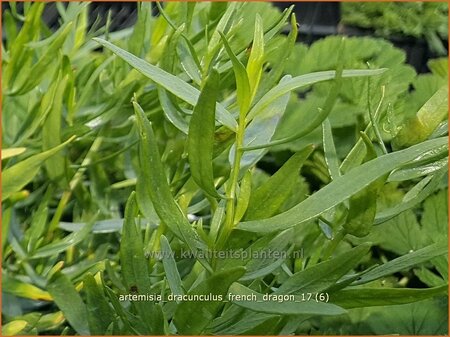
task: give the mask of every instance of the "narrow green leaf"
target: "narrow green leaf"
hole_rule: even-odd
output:
[[[84,84],[79,93],[76,104],[76,109],[81,109],[86,103],[91,96],[96,87],[96,81],[98,81],[100,76],[114,60],[114,56],[111,55],[107,58],[97,67],[95,69],[90,75],[88,80]]]
[[[73,41],[72,51],[76,51],[86,42],[86,38],[88,31],[89,17],[88,8],[87,4],[79,3],[76,10],[74,12],[74,16],[76,19],[76,25],[74,30]]]
[[[103,233],[101,234],[116,232],[121,232],[123,225],[123,218],[118,218],[116,219],[112,219],[96,221],[92,229],[92,233]],[[87,223],[71,222],[59,222],[59,228],[69,232],[77,232],[81,230]],[[155,226],[159,220],[157,221],[149,222]],[[145,228],[145,222],[142,223],[142,228]]]
[[[221,17],[216,27],[209,40],[205,57],[203,70],[207,73],[214,59],[219,51],[221,38],[220,32],[226,34],[233,21],[233,16],[235,12],[241,4],[234,2],[230,2],[225,12]]]
[[[182,40],[180,44],[177,47],[180,59],[180,63],[182,67],[186,73],[196,84],[201,85],[201,80],[200,61],[198,60],[198,56],[196,51],[190,40],[187,38]],[[189,4],[195,4],[195,2]]]
[[[325,160],[327,164],[329,173],[332,181],[341,175],[339,165],[338,159],[332,133],[331,125],[328,118],[322,123],[323,141],[323,145],[325,157]]]
[[[16,133],[14,141],[15,144],[21,144],[31,137],[33,134],[41,128],[52,107],[56,92],[57,88],[57,79],[58,73],[56,70],[55,73],[51,79],[52,84],[50,85],[48,89],[43,95],[39,103],[32,107],[25,120],[22,124],[18,132]]]
[[[140,57],[142,57],[148,52],[151,33],[152,11],[152,3],[148,2],[142,2],[137,4],[137,21],[133,28],[133,32],[129,38],[128,43],[128,47],[131,53]]]
[[[183,133],[188,134],[188,123],[181,114],[181,110],[176,103],[173,94],[169,93],[161,87],[158,87],[158,96],[165,115],[168,120]],[[179,45],[179,38],[183,33],[185,26],[184,24],[176,30],[170,36],[167,42],[162,55],[160,65],[162,69],[170,73],[175,71],[179,63],[177,52],[177,45]],[[162,7],[159,7],[163,14]]]
[[[185,25],[183,24],[176,29],[170,36],[167,41],[163,53],[161,57],[160,65],[162,69],[168,72],[173,72],[178,64],[177,46],[179,43],[179,39],[185,29]],[[162,10],[161,6],[159,10]],[[159,2],[158,5],[159,7]]]
[[[11,194],[20,190],[33,179],[38,172],[43,162],[50,157],[54,155],[64,148],[68,144],[77,137],[73,136],[65,142],[49,150],[30,157],[6,169],[2,173],[2,201],[7,199]]]
[[[446,84],[436,92],[419,110],[416,115],[406,121],[401,127],[397,135],[393,140],[393,144],[397,147],[406,147],[421,142],[428,138],[439,124],[448,114],[448,87]]]
[[[57,272],[53,277],[48,286],[48,291],[53,298],[55,303],[63,313],[66,319],[78,334],[83,335],[90,335],[90,332],[88,324],[88,313],[86,307],[77,291],[68,278],[60,272]]]
[[[277,294],[305,293],[313,293],[325,291],[332,286],[351,270],[363,259],[370,249],[370,244],[363,244],[326,261],[322,262],[304,270],[298,272],[285,281],[275,292]]]
[[[256,98],[259,102],[260,93],[262,95],[271,89],[277,82],[282,75],[285,67],[289,63],[289,59],[291,55],[297,40],[298,28],[296,19],[295,14],[291,14],[291,28],[287,38],[282,47],[284,54],[284,58],[278,62],[271,65],[272,67],[269,73],[260,84],[260,90]],[[292,5],[289,9],[285,10],[284,15],[282,20],[283,26],[288,17],[293,9]],[[266,38],[265,42],[269,41]]]
[[[263,23],[261,18],[259,14],[256,14],[254,35],[249,58],[246,69],[249,83],[251,96],[249,97],[251,102],[255,96],[256,92],[258,88],[262,73],[262,69],[264,58],[264,36]]]
[[[307,301],[303,300],[301,296],[297,295],[291,295],[295,299],[291,300],[287,299],[280,301],[276,299],[269,300],[263,298],[264,294],[259,293],[238,283],[233,283],[230,289],[230,294],[250,297],[251,295],[257,299],[252,301],[244,300],[232,300],[233,303],[240,306],[253,311],[272,314],[291,315],[309,314],[314,315],[338,315],[346,313],[346,311],[337,305],[321,302],[316,302],[315,300]],[[269,294],[273,296],[279,296],[282,298],[289,295],[281,295]]]
[[[424,266],[420,268],[414,269],[414,275],[417,276],[420,281],[430,287],[437,287],[446,284],[446,280],[445,280],[441,277],[437,275],[432,271]],[[447,260],[447,257],[444,257],[445,260]]]
[[[283,265],[286,261],[286,257],[281,257],[277,259],[273,259],[273,262],[265,261],[264,265],[259,269],[252,271],[247,272],[240,280],[241,281],[247,281],[251,280],[260,279],[272,273],[276,274],[276,270],[283,266]],[[292,251],[292,250],[293,245],[291,248],[285,251],[287,257]]]
[[[245,272],[245,268],[241,267],[237,267],[232,269],[216,273],[200,283],[196,287],[189,291],[187,295],[200,295],[209,296],[214,295],[218,300],[202,301],[183,301],[178,306],[174,316],[174,323],[177,328],[180,335],[197,335],[205,333],[205,329],[217,315],[218,311],[222,306],[228,292],[230,285],[241,277]]]
[[[249,80],[246,69],[236,56],[232,50],[225,36],[221,31],[220,34],[226,50],[232,62],[234,74],[235,74],[237,93],[237,100],[241,115],[244,116],[246,115],[250,106],[251,100],[251,92]]]
[[[291,5],[290,7],[285,9],[280,15],[280,17],[269,30],[265,33],[264,38],[265,43],[269,42],[272,38],[278,34],[285,27],[287,20],[288,22],[289,17],[291,17],[291,23],[293,22],[292,18],[295,18],[295,14],[291,12],[295,9],[295,5]]]
[[[436,190],[449,169],[445,168],[440,171],[438,171],[435,175],[427,177],[423,179],[418,183],[406,194],[401,203],[380,212],[376,216],[374,224],[376,225],[384,222],[409,209],[410,209],[417,205],[423,201]]]
[[[383,288],[366,288],[344,289],[330,295],[330,301],[335,304],[347,309],[354,308],[360,308],[364,307],[396,305],[417,302],[436,296],[446,294],[448,290],[448,286],[446,285],[427,289],[403,289],[393,288],[389,289]]]
[[[187,138],[188,156],[192,178],[203,191],[214,198],[225,198],[217,192],[214,184],[213,161],[213,151],[215,127],[215,115],[216,97],[219,85],[219,75],[217,71],[213,69],[206,80],[206,81],[192,115],[189,125],[189,133]]]
[[[83,241],[91,232],[92,228],[94,224],[95,217],[90,221],[79,231],[70,234],[66,236],[60,241],[54,242],[39,248],[30,256],[30,259],[34,259],[52,256],[55,256],[71,247],[76,245]]]
[[[188,133],[189,125],[187,121],[183,117],[180,112],[179,108],[172,100],[169,93],[164,89],[158,86],[158,97],[162,108],[166,118],[171,123],[178,129],[182,132],[187,135]]]
[[[410,167],[406,167],[393,171],[389,176],[388,181],[402,181],[415,179],[423,176],[433,174],[438,171],[444,168],[448,165],[448,157],[444,158],[436,161],[422,166]]]
[[[57,312],[42,315],[36,325],[36,328],[40,331],[46,331],[58,328],[65,321],[64,318],[63,313],[60,311],[55,311]]]
[[[165,51],[168,47],[168,46],[172,41],[176,34],[180,35],[182,39],[180,43],[172,43],[171,51],[175,56],[178,51],[179,62],[186,73],[197,85],[201,83],[200,69],[201,67],[197,53],[190,39],[183,32],[185,26],[187,31],[189,31],[193,13],[196,4],[195,2],[187,3],[183,11],[185,11],[185,17],[184,22],[179,28],[171,19],[159,2],[157,2],[158,9],[161,15],[175,31],[170,40],[166,45]],[[164,62],[164,55],[162,60]]]
[[[11,294],[24,298],[35,300],[44,301],[53,301],[53,299],[48,292],[41,289],[32,284],[23,282],[14,278],[13,278],[4,272],[2,274],[2,291]]]
[[[240,185],[239,194],[237,200],[237,204],[235,213],[234,224],[239,223],[242,218],[247,210],[251,194],[252,180],[252,170],[248,170],[244,175]]]
[[[220,44],[220,38],[221,40],[220,34],[221,32],[225,32],[230,25],[230,21],[233,19],[233,15],[240,5],[241,4],[231,2],[225,5],[226,9],[222,16],[221,16],[219,21],[213,34],[212,35],[210,41],[209,39],[208,51],[215,49],[216,46]]]
[[[3,253],[6,244],[8,241],[9,232],[11,224],[11,219],[13,211],[13,207],[9,207],[2,210],[1,221],[2,221],[1,232],[2,236],[1,241],[2,246],[1,247]]]
[[[92,335],[105,335],[109,325],[113,322],[115,315],[107,300],[102,288],[97,283],[93,275],[89,273],[83,278],[84,289],[86,293],[86,300],[88,315],[88,320],[90,331]]]
[[[184,9],[185,11],[185,16],[186,20],[185,21],[187,25],[187,32],[188,30],[188,33],[191,28],[193,17],[195,12],[195,8],[197,4],[196,2],[186,2],[185,5]]]
[[[259,102],[253,106],[248,115],[248,119],[252,119],[257,115],[276,99],[279,97],[296,89],[323,81],[334,79],[336,72],[334,71],[321,71],[299,76],[292,78],[288,81],[279,84],[273,88],[263,96]],[[378,69],[374,70],[344,70],[342,74],[342,78],[368,76],[375,76],[384,73],[387,69]]]
[[[140,231],[137,226],[135,221],[138,211],[136,201],[135,192],[132,192],[126,204],[124,225],[122,231],[122,237],[120,247],[120,256],[123,279],[129,293],[145,294],[151,294],[155,292],[151,290],[148,267],[148,263],[144,255],[144,248]],[[164,333],[164,329],[162,309],[158,304],[148,301],[134,301],[133,304],[144,323],[148,334],[159,334]]]
[[[136,184],[136,198],[139,208],[141,212],[149,223],[158,224],[160,220],[153,205],[152,199],[150,194],[150,190],[149,186],[145,184],[146,181],[144,177],[144,173],[140,172],[137,179]]]
[[[41,18],[45,5],[45,3],[34,3],[26,15],[25,21],[13,44],[11,45],[9,50],[10,62],[6,65],[2,79],[3,90],[7,91],[17,78],[19,69],[31,60],[30,50],[25,47],[25,44],[40,32]],[[28,72],[26,74],[28,77]]]
[[[171,292],[176,295],[183,295],[184,293],[182,286],[182,281],[179,273],[177,267],[176,262],[174,258],[174,254],[166,237],[163,234],[160,239],[163,267],[164,265],[165,276],[168,282]]]
[[[246,214],[244,220],[250,220],[263,219],[274,215],[285,201],[289,198],[292,190],[295,186],[292,182],[299,174],[301,168],[313,150],[313,146],[308,146],[307,148],[295,154],[274,174],[251,194]]]
[[[25,329],[28,324],[29,323],[25,320],[14,320],[6,324],[2,325],[2,336],[13,336],[17,335],[22,331]]]
[[[331,208],[345,200],[366,187],[372,182],[400,166],[414,160],[425,152],[438,148],[448,142],[448,137],[444,137],[427,141],[404,150],[386,154],[355,168],[348,173],[336,179],[302,202],[289,210],[273,217],[266,219],[250,221],[240,223],[236,228],[254,232],[271,232],[285,229],[307,221],[316,217]]]
[[[18,147],[16,148],[12,148],[2,149],[1,152],[1,158],[2,160],[7,159],[12,157],[17,156],[23,153],[28,149],[24,147]]]
[[[219,203],[214,213],[211,221],[210,228],[209,236],[213,239],[213,243],[216,239],[222,224],[225,218],[226,202],[226,200],[222,199]]]
[[[66,120],[69,125],[73,125],[74,115],[75,115],[76,99],[77,98],[76,93],[75,75],[76,71],[72,65],[71,61],[67,55],[63,55],[62,62],[62,74],[64,78],[68,78],[66,83],[67,87],[65,91],[63,100],[66,102]]]
[[[443,144],[441,145],[436,147],[430,150],[426,151],[425,151],[419,156],[411,163],[405,164],[400,167],[409,167],[413,165],[421,165],[433,162],[437,160],[448,156],[448,144]],[[439,137],[441,139],[446,137]],[[439,138],[434,138],[437,139]]]
[[[201,92],[176,76],[166,72],[155,66],[114,45],[107,41],[99,38],[94,38],[95,41],[107,48],[128,63],[133,67],[156,83],[160,85],[173,94],[191,105],[195,107]],[[236,130],[237,126],[236,120],[234,118],[221,104],[216,104],[216,116],[218,121],[232,130]]]
[[[347,155],[343,160],[340,166],[340,171],[344,174],[351,170],[353,168],[359,165],[364,159],[366,147],[365,148],[364,142],[362,137],[360,137]],[[368,132],[372,126],[370,122],[369,124],[364,131],[364,132]]]
[[[372,228],[376,214],[378,193],[383,186],[387,175],[383,175],[383,176],[375,180],[362,190],[350,197],[349,204],[349,209],[346,221],[343,226],[346,232],[347,233],[359,237],[363,237],[369,234]],[[376,158],[377,156],[375,149],[369,138],[361,131],[361,135],[366,147],[366,153],[365,162]]]
[[[60,74],[55,82],[56,88],[55,95],[49,112],[42,127],[42,149],[45,151],[59,145],[61,142],[61,133],[63,110],[63,105],[64,91],[65,91],[68,78],[66,76],[62,79]],[[65,159],[59,152],[46,160],[45,165],[49,178],[56,181],[62,178],[65,173]]]
[[[331,113],[336,102],[342,83],[345,49],[345,40],[342,39],[339,46],[338,55],[338,62],[335,74],[334,84],[325,101],[322,108],[318,108],[319,111],[304,128],[290,136],[280,139],[274,140],[269,143],[263,144],[256,146],[247,147],[246,150],[261,148],[266,148],[294,141],[309,134],[322,124],[322,123]],[[290,82],[288,80],[283,78],[279,85]]]
[[[110,289],[109,287],[105,286],[105,292],[109,299],[114,309],[116,314],[120,317],[124,325],[125,330],[131,335],[139,335],[139,327],[145,324],[141,321],[136,322],[128,311],[127,312],[118,299],[117,293]],[[134,326],[130,325],[134,323]]]
[[[133,102],[140,136],[139,159],[141,170],[142,183],[146,186],[156,212],[160,219],[164,219],[165,224],[169,227],[171,231],[187,244],[190,250],[195,252],[199,249],[204,249],[206,246],[200,239],[197,234],[193,229],[177,203],[175,201],[171,193],[167,180],[152,127],[142,109],[137,102]],[[207,267],[209,265],[202,259],[202,263]]]
[[[243,150],[253,147],[257,147],[260,150],[245,151],[242,156],[241,161],[241,170],[252,166],[262,158],[268,150],[265,148],[260,148],[263,145],[269,142],[273,136],[280,120],[285,111],[289,101],[290,94],[289,92],[284,95],[271,102],[271,104],[267,105],[262,112],[251,121],[246,128],[243,143]],[[234,145],[230,152],[229,159],[231,164],[233,162],[235,147]],[[280,83],[288,82],[291,79],[291,75],[286,75],[281,79]]]
[[[7,49],[10,49],[11,45],[15,42],[14,41],[17,36],[17,24],[15,19],[10,10],[5,10],[3,13],[3,22],[5,35],[6,39]]]
[[[54,189],[50,185],[42,199],[37,209],[32,218],[30,227],[26,234],[27,239],[28,237],[27,249],[30,253],[34,251],[37,243],[45,233],[48,219],[48,215],[49,211],[48,206],[49,200],[53,197]]]
[[[249,245],[246,249],[242,251],[241,258],[239,259],[234,258],[222,259],[217,259],[217,269],[228,269],[239,266],[245,266],[247,271],[245,275],[240,280],[244,279],[251,275],[248,274],[258,272],[258,269],[263,268],[277,259],[271,252],[277,251],[281,252],[285,252],[287,248],[292,242],[292,229],[290,229],[276,234],[277,235],[271,234],[263,236]],[[258,254],[258,258],[253,260],[253,254]]]
[[[31,90],[39,84],[42,80],[47,70],[50,66],[55,60],[55,56],[61,48],[65,41],[72,28],[73,23],[71,22],[60,28],[58,34],[57,38],[50,44],[43,55],[33,67],[29,71],[29,73],[34,75],[23,80],[23,83],[15,83],[14,86],[9,94],[14,95],[21,95]]]
[[[406,269],[419,264],[430,260],[435,257],[443,255],[448,252],[448,245],[446,241],[441,241],[439,242],[397,258],[375,268],[363,275],[360,279],[352,284],[355,285],[367,283]]]
[[[211,2],[211,4],[209,8],[208,17],[209,21],[214,21],[220,18],[224,13],[227,8],[228,4],[227,2]]]
[[[273,272],[276,268],[280,267],[289,256],[293,250],[293,229],[289,229],[282,232],[273,237],[269,235],[263,237],[254,243],[245,250],[249,257],[240,263],[245,263],[246,273],[239,281],[246,281],[261,278]],[[252,257],[257,254],[257,259]],[[278,252],[275,254],[272,252]]]
[[[275,335],[275,329],[278,328],[277,323],[281,320],[281,316],[254,312],[250,312],[245,315],[245,319],[234,320],[221,325],[217,327],[214,325],[213,335],[220,335],[235,336],[237,335],[252,336]],[[243,312],[244,308],[237,308]]]

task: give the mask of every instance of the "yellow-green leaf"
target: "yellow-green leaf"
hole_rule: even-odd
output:
[[[51,149],[28,158],[4,170],[2,174],[2,201],[7,199],[11,194],[20,190],[33,179],[38,172],[41,166],[44,161],[57,153],[76,138],[75,135],[65,142]]]
[[[262,69],[264,58],[264,36],[263,23],[261,17],[257,13],[255,21],[255,28],[253,41],[249,58],[246,69],[248,77],[250,88],[251,96],[250,100],[252,100],[256,93],[260,80],[262,73]]]
[[[25,152],[27,148],[23,147],[19,147],[15,148],[11,148],[3,149],[1,151],[1,158],[2,160],[7,159],[12,157],[17,156]]]

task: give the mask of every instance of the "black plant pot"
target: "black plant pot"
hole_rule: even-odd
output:
[[[116,31],[124,29],[130,27],[134,25],[137,19],[137,2],[91,2],[89,15],[91,24],[98,16],[101,19],[100,26],[105,23],[109,11],[111,11],[111,31]]]
[[[337,28],[340,21],[340,6],[339,2],[273,2],[274,5],[282,10],[291,6],[291,5],[295,5],[294,9],[299,27],[299,31],[298,40],[306,44],[311,44],[316,41],[329,35],[337,34]]]

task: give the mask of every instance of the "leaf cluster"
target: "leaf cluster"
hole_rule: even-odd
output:
[[[61,27],[53,33],[40,19],[46,3],[27,3],[19,14],[13,5],[5,14],[6,41],[3,46],[2,227],[4,326],[1,334],[158,335],[231,335],[394,332],[390,321],[376,326],[377,318],[404,306],[405,332],[429,333],[429,328],[414,330],[416,320],[426,320],[427,311],[416,311],[419,303],[436,312],[447,291],[447,240],[445,236],[448,158],[446,65],[442,59],[430,63],[433,73],[418,78],[404,62],[404,55],[382,41],[327,38],[308,49],[296,43],[297,24],[290,8],[281,13],[268,3],[172,2],[157,5],[157,16],[149,2],[138,4],[138,20],[133,28],[111,32],[108,25],[88,29],[88,3],[57,4]],[[280,149],[289,150],[273,172],[263,170],[265,161],[280,161]],[[294,301],[264,300],[266,294],[276,299],[293,296]],[[208,295],[209,301],[179,300]],[[355,137],[346,137],[338,130],[346,127]],[[368,58],[374,62],[369,69],[361,61]],[[144,300],[132,300],[132,296],[146,296]],[[347,321],[359,321],[352,329]],[[314,63],[317,57],[329,63]],[[443,325],[433,332],[444,333]],[[409,82],[416,90],[408,92]]]

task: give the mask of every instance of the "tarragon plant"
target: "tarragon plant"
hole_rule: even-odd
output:
[[[447,87],[444,83],[414,111],[400,112],[393,103],[395,86],[376,84],[393,69],[348,64],[355,47],[342,38],[336,39],[333,50],[323,50],[336,58],[332,67],[318,71],[293,73],[301,60],[296,58],[297,23],[291,7],[281,13],[268,3],[198,2],[139,3],[137,23],[131,28],[111,33],[108,26],[88,25],[88,3],[56,3],[61,25],[54,33],[40,21],[45,3],[25,3],[22,14],[12,2],[2,17],[6,39],[3,48],[2,252],[3,334],[158,335],[398,334],[396,323],[403,322],[402,334],[442,334],[446,333],[447,251]],[[362,118],[349,117],[355,139],[345,153],[336,150],[343,136],[331,118],[333,110],[347,100],[364,111]],[[290,102],[303,102],[298,92],[321,92],[288,132],[277,129]],[[321,140],[284,153],[286,159],[273,171],[264,172],[262,163],[281,158],[275,149],[307,138],[320,127]],[[351,83],[367,87],[364,97],[352,96]],[[420,326],[415,320],[427,320]]]

